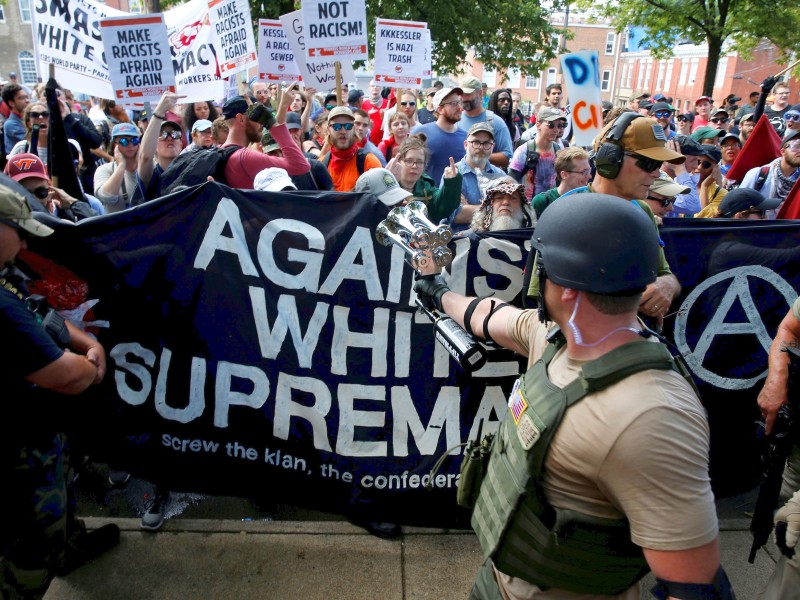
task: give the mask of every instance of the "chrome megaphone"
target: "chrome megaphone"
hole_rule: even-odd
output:
[[[375,233],[376,240],[381,244],[385,246],[397,245],[403,249],[409,257],[411,264],[414,269],[425,268],[428,264],[428,257],[421,251],[414,248],[409,245],[405,236],[398,232],[393,223],[387,220],[383,220],[376,228]]]
[[[436,246],[432,251],[432,256],[434,261],[438,266],[443,267],[447,266],[451,263],[453,258],[453,254],[451,250],[445,246]]]
[[[430,221],[428,217],[427,207],[422,201],[412,201],[405,207],[409,214],[409,218],[416,226],[424,227],[430,231],[435,239],[433,245],[446,245],[452,240],[452,231],[449,226],[443,225],[437,225]]]
[[[403,235],[407,234],[408,238],[408,243],[415,248],[426,249],[430,247],[434,241],[429,230],[423,227],[413,221],[411,212],[405,207],[396,207],[390,211],[384,222],[388,222],[393,224],[397,233]]]

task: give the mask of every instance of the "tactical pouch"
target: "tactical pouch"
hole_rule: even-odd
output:
[[[488,434],[479,441],[471,440],[468,444],[461,463],[459,481],[457,491],[457,502],[460,506],[470,509],[474,507],[482,484],[488,468],[489,460],[494,439],[494,434]]]

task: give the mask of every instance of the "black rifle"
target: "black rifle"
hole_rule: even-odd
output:
[[[765,445],[761,455],[762,469],[761,484],[749,530],[754,535],[748,561],[753,564],[758,550],[765,545],[773,528],[773,515],[779,504],[783,472],[792,446],[797,440],[796,434],[798,419],[800,415],[800,397],[798,393],[798,376],[800,376],[800,350],[790,347],[781,349],[789,355],[789,367],[787,385],[787,401],[779,410],[771,434],[764,439]]]

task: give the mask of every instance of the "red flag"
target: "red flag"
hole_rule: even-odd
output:
[[[800,219],[800,178],[798,178],[780,208],[776,216],[777,219]]]
[[[781,139],[777,132],[765,115],[762,115],[727,174],[726,179],[740,183],[750,169],[768,164],[780,155]]]

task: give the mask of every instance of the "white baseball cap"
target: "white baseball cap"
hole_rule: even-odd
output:
[[[363,173],[358,179],[354,191],[362,193],[371,193],[377,196],[379,200],[387,206],[392,207],[413,195],[400,186],[395,177],[389,170],[382,168],[374,168]]]
[[[274,167],[263,169],[258,173],[254,180],[254,189],[261,191],[283,191],[287,189],[293,190],[297,190],[297,188],[289,176],[285,169]]]

